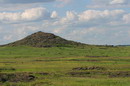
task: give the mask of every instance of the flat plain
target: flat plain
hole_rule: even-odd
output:
[[[89,46],[74,48],[76,47],[60,47],[42,48],[38,48],[22,46],[17,46],[19,47],[0,47],[0,85],[3,86],[130,86],[130,47],[128,46]]]

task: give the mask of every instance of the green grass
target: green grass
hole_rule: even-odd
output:
[[[0,47],[0,58],[5,57],[73,57],[77,56],[76,57],[80,56],[93,57],[99,56],[104,57],[129,57],[130,55],[130,47],[111,47],[107,46],[109,47],[101,46],[103,47],[99,46],[87,46],[79,48],[67,47],[60,47],[44,48],[37,48],[31,47],[21,46],[19,47]]]
[[[81,57],[73,58],[75,57],[57,58],[53,58],[53,59],[38,57],[40,58],[1,58],[0,63],[0,68],[4,68],[9,69],[9,70],[2,70],[0,72],[3,73],[16,73],[27,72],[38,73],[45,72],[51,74],[49,75],[40,75],[36,74],[37,78],[35,81],[29,82],[20,82],[16,83],[10,82],[3,83],[3,86],[11,86],[12,83],[12,85],[23,86],[37,86],[33,84],[41,84],[39,86],[129,86],[130,84],[129,82],[130,78],[128,77],[115,77],[111,78],[104,74],[99,74],[93,73],[89,75],[89,78],[87,75],[83,76],[72,76],[67,73],[72,72],[100,72],[98,73],[103,72],[105,73],[109,71],[110,72],[127,72],[125,71],[129,72],[130,70],[130,62],[126,60],[130,60],[129,56],[125,58],[121,57],[116,58],[108,57],[93,58],[87,57]],[[78,67],[86,67],[84,66],[88,66],[90,67],[95,66],[104,67],[107,69],[105,70],[72,70],[73,68]],[[10,69],[14,69],[16,70],[10,70]],[[125,60],[122,60],[123,59]],[[84,60],[86,61],[83,61]]]
[[[71,48],[67,47],[63,47],[43,48],[37,48],[21,46],[22,47],[0,47],[0,74],[8,74],[27,73],[31,73],[36,77],[35,80],[26,82],[13,82],[9,81],[5,82],[0,82],[0,86],[130,86],[130,82],[129,84],[130,78],[130,47],[109,47],[101,46],[103,47],[95,46],[91,46],[75,48],[71,47]],[[104,69],[98,70],[97,69],[91,70],[73,70],[73,69],[78,67],[102,67],[106,69],[102,70]],[[49,75],[42,75],[38,73],[49,73]],[[89,73],[87,74],[76,74],[78,73]],[[72,73],[77,73],[74,75],[70,74]]]

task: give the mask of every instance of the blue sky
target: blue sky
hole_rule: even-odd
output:
[[[85,43],[90,44],[95,44],[102,45],[106,44],[113,45],[130,44],[130,9],[130,0],[0,0],[0,6],[1,4],[0,11],[0,44],[4,44],[12,42],[23,38],[30,34],[38,31],[42,31],[46,32],[53,33],[67,39]]]

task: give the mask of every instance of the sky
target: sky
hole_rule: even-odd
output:
[[[29,35],[38,31],[48,32],[49,33],[53,33],[66,39],[84,43],[88,44],[103,45],[125,45],[130,44],[130,0],[0,0],[0,45],[9,43],[14,41],[19,40]]]

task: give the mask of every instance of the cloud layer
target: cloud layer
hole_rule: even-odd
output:
[[[28,9],[22,12],[17,12],[13,13],[9,12],[1,12],[0,15],[0,22],[5,23],[11,23],[22,22],[25,21],[23,22],[28,21],[34,21],[38,20],[43,19],[43,20],[48,19],[50,18],[50,14],[46,9],[42,7],[40,7],[36,8]],[[56,15],[55,13],[55,16],[53,12],[53,17],[57,16]]]
[[[112,4],[126,4],[126,0],[113,0],[109,3]]]
[[[130,42],[129,37],[130,39],[130,13],[127,8],[129,8],[130,4],[130,0],[86,0],[80,1],[76,0],[26,0],[20,1],[22,0],[0,0],[1,5],[0,12],[0,43],[2,44],[12,42],[16,40],[18,40],[28,35],[37,31],[51,32],[56,34],[67,39],[73,40],[89,44],[116,44],[114,45],[123,44],[129,44]],[[43,3],[46,2],[52,2],[54,1],[55,4],[51,3],[48,6],[48,3]],[[86,6],[87,4],[87,8],[85,8]]]
[[[123,10],[86,10],[80,13],[79,13],[72,11],[68,11],[66,12],[66,16],[60,17],[56,11],[50,12],[47,9],[39,7],[38,8],[34,8],[25,10],[24,12],[16,13],[0,13],[0,21],[4,24],[5,24],[9,21],[10,21],[10,25],[8,25],[15,29],[13,29],[7,30],[10,32],[7,32],[3,29],[0,30],[7,34],[0,39],[2,39],[8,41],[14,41],[14,39],[19,39],[24,37],[29,34],[39,30],[47,32],[51,32],[61,36],[68,39],[82,42],[90,44],[121,44],[126,42],[127,44],[129,41],[125,39],[128,39],[130,36],[130,28],[129,30],[130,24],[130,13],[127,12]],[[8,26],[4,26],[0,28],[8,28]],[[34,21],[32,22],[24,22],[22,21]],[[12,23],[11,25],[11,22],[15,22],[14,24]],[[116,40],[119,39],[121,40]]]

